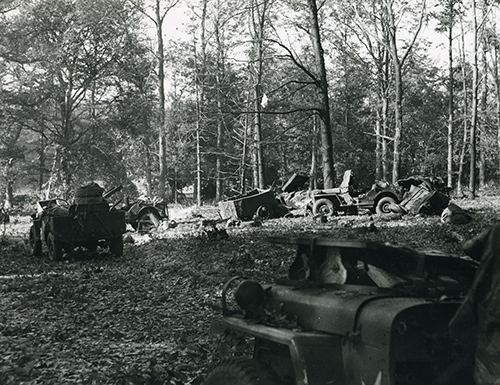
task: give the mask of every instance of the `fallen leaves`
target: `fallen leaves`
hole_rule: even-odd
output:
[[[61,263],[50,262],[47,258],[35,258],[28,255],[23,237],[30,221],[20,220],[22,227],[16,232],[13,227],[0,242],[0,331],[0,385],[27,384],[102,384],[125,385],[200,384],[211,363],[217,359],[219,339],[209,332],[212,321],[220,316],[220,296],[223,283],[235,274],[263,282],[270,282],[286,274],[288,265],[295,255],[295,248],[285,245],[269,244],[262,240],[269,236],[325,236],[346,239],[357,238],[403,244],[414,247],[438,249],[449,253],[462,254],[460,239],[468,239],[490,224],[500,213],[499,198],[487,197],[483,202],[460,202],[460,206],[473,211],[475,220],[467,226],[441,224],[438,217],[405,217],[391,221],[370,220],[369,216],[342,216],[323,223],[314,222],[311,218],[286,218],[264,221],[260,227],[227,227],[228,239],[211,240],[199,237],[198,217],[186,221],[178,220],[175,228],[162,228],[148,235],[130,234],[135,242],[126,245],[123,259],[100,255],[92,258],[76,257]],[[214,209],[210,208],[207,212],[199,210],[199,215],[216,218]],[[378,231],[368,231],[372,222]]]

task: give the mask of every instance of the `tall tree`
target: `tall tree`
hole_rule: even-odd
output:
[[[468,120],[469,109],[468,96],[468,89],[467,84],[468,78],[466,69],[467,65],[465,47],[465,32],[463,24],[463,16],[460,14],[460,27],[461,31],[460,36],[461,37],[459,46],[461,65],[462,80],[463,108],[462,120],[463,122],[463,136],[460,149],[458,170],[457,183],[457,194],[461,197],[462,192],[464,173],[464,168],[466,153],[468,142],[469,129]]]
[[[316,0],[307,0],[308,6],[310,28],[309,32],[312,44],[313,51],[315,59],[316,75],[316,83],[318,91],[318,111],[321,122],[321,151],[324,188],[330,188],[334,187],[335,181],[335,175],[333,155],[333,148],[332,125],[330,113],[330,108],[328,83],[324,55],[324,51],[322,45],[321,32],[319,23],[318,8]]]
[[[155,28],[156,36],[157,77],[158,81],[158,139],[159,147],[158,156],[159,164],[158,187],[158,194],[161,199],[165,198],[167,174],[166,142],[167,138],[166,125],[165,70],[164,24],[166,17],[171,10],[178,4],[180,0],[129,0],[146,18],[152,22]]]
[[[478,74],[479,70],[478,65],[478,29],[476,5],[476,0],[472,0],[473,28],[473,67],[472,90],[472,112],[470,134],[470,162],[469,185],[471,196],[474,199],[476,191],[476,143],[477,122],[478,102]]]
[[[73,166],[78,150],[77,145],[92,132],[94,121],[93,113],[96,93],[101,97],[109,92],[105,79],[109,79],[112,75],[114,64],[123,51],[126,35],[130,32],[129,25],[132,20],[127,8],[121,2],[95,0],[92,4],[62,0],[56,1],[42,1],[24,3],[20,12],[2,22],[0,34],[9,43],[2,46],[1,55],[9,62],[12,77],[19,86],[18,99],[18,119],[28,129],[45,134],[56,147],[57,166],[53,170],[59,170],[65,195],[69,192],[74,181],[75,174]],[[88,97],[93,92],[94,98]]]
[[[262,96],[263,98],[262,86],[264,55],[264,43],[266,36],[266,29],[268,22],[268,15],[269,9],[273,0],[250,0],[250,31],[253,41],[253,45],[251,59],[251,63],[253,86],[254,115],[253,130],[253,150],[252,154],[253,160],[253,181],[254,187],[264,188],[265,184],[264,171],[264,158],[262,146]]]
[[[478,143],[479,147],[479,160],[478,164],[479,178],[479,188],[485,187],[486,179],[486,156],[487,146],[486,139],[488,124],[488,111],[487,111],[489,84],[488,80],[489,68],[487,59],[488,43],[488,37],[486,32],[487,28],[489,10],[488,7],[488,0],[483,0],[481,10],[481,61],[482,73],[481,80],[482,84],[480,104],[481,115],[481,119],[479,119],[479,139]]]
[[[395,98],[394,112],[395,116],[394,146],[393,149],[393,161],[392,180],[394,184],[399,179],[399,175],[401,159],[401,145],[403,129],[403,112],[402,107],[404,86],[402,73],[404,64],[414,45],[422,27],[425,14],[426,4],[426,0],[422,0],[421,8],[418,16],[418,20],[416,28],[410,41],[403,53],[401,53],[398,44],[398,21],[402,16],[395,13],[395,0],[384,0],[385,22],[387,26],[387,31],[389,39],[389,50],[391,57],[393,69]],[[400,12],[405,12],[406,6],[403,6]]]
[[[492,54],[493,72],[494,83],[495,87],[496,101],[496,113],[497,135],[497,142],[496,146],[497,152],[497,181],[500,182],[500,82],[499,65],[500,43],[498,35],[496,20],[497,15],[497,11],[495,11],[495,14],[493,26],[494,35],[489,37],[493,39],[493,50]]]

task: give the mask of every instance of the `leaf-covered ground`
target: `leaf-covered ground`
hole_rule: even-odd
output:
[[[200,384],[216,354],[218,338],[210,332],[211,322],[219,316],[219,303],[222,284],[233,275],[251,277],[263,281],[272,281],[273,277],[284,275],[294,252],[290,247],[266,243],[264,239],[268,236],[324,235],[342,239],[369,239],[461,254],[461,238],[468,239],[500,217],[500,198],[487,195],[475,201],[458,201],[459,206],[472,210],[475,220],[471,224],[458,226],[442,225],[437,217],[410,217],[395,221],[383,221],[375,218],[376,231],[369,231],[369,215],[340,217],[324,224],[316,223],[310,218],[277,219],[264,222],[261,227],[228,228],[229,240],[209,241],[198,236],[197,223],[186,210],[187,219],[175,229],[163,230],[151,236],[135,236],[136,243],[126,245],[124,258],[76,255],[61,263],[50,262],[46,257],[34,258],[29,255],[24,238],[29,226],[29,217],[17,217],[0,238],[0,384],[131,384]],[[206,216],[215,216],[214,208],[200,211]]]

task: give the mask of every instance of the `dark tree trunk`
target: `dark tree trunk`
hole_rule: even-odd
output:
[[[156,0],[155,7],[156,30],[157,40],[158,73],[158,82],[159,104],[158,108],[159,144],[159,169],[158,190],[158,194],[161,200],[165,198],[166,178],[166,140],[165,95],[164,80],[165,82],[164,65],[165,60],[164,56],[163,29],[163,18],[161,14],[161,0]]]
[[[447,186],[451,188],[453,183],[453,135],[454,129],[453,125],[454,115],[454,94],[453,86],[454,82],[453,65],[453,34],[454,12],[454,0],[449,0],[448,7],[449,5],[448,36],[448,57],[449,61],[448,72],[448,121],[447,144]]]
[[[252,77],[253,79],[254,119],[253,124],[253,150],[252,154],[253,176],[253,181],[254,187],[260,188],[264,188],[265,184],[264,169],[264,158],[262,146],[262,118],[261,114],[262,86],[264,50],[264,40],[266,21],[269,3],[269,0],[264,0],[261,2],[253,0],[251,9],[253,28],[252,32],[253,38],[253,58],[254,64]]]
[[[476,192],[476,140],[478,100],[478,29],[476,11],[476,0],[472,0],[473,18],[474,51],[472,90],[472,117],[470,137],[470,164],[469,187],[473,200]]]
[[[311,190],[317,188],[317,158],[318,136],[318,127],[317,116],[316,113],[313,117],[313,121],[311,147],[311,163],[310,174],[309,189]]]
[[[330,115],[330,110],[328,90],[328,84],[325,65],[323,48],[321,42],[321,37],[318,19],[318,10],[316,0],[307,0],[309,9],[310,27],[310,35],[312,43],[316,66],[316,71],[318,78],[318,88],[319,104],[318,108],[321,120],[321,151],[323,175],[323,183],[325,188],[330,188],[334,187],[335,181],[335,175],[333,155],[333,149],[332,126]]]
[[[38,185],[38,189],[40,193],[41,191],[42,193],[45,176],[46,160],[45,147],[46,147],[45,138],[43,134],[43,132],[40,136],[39,158],[39,168]]]
[[[478,132],[479,156],[479,161],[478,165],[479,173],[479,188],[484,188],[486,181],[485,169],[486,167],[486,155],[485,157],[486,147],[487,115],[488,80],[487,44],[489,43],[485,35],[482,39],[482,47],[481,60],[483,72],[482,80],[481,103],[481,119],[479,120],[480,124]],[[483,0],[482,15],[482,20],[486,20],[488,9],[488,0]]]
[[[496,143],[497,151],[497,183],[500,183],[500,80],[498,64],[499,58],[499,49],[498,44],[494,44],[493,65],[493,74],[495,82],[496,104],[496,111],[497,133],[497,145]],[[496,22],[494,25],[494,29],[496,32]]]

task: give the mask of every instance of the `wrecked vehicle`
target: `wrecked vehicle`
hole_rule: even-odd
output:
[[[352,171],[347,169],[344,174],[342,183],[339,187],[330,189],[314,190],[312,194],[313,206],[313,214],[329,216],[340,213],[351,214],[357,214],[360,210],[364,210],[381,215],[390,213],[394,211],[404,213],[416,214],[420,213],[427,214],[441,214],[450,201],[448,194],[450,189],[446,187],[443,180],[437,177],[428,178],[417,176],[401,179],[394,185],[384,181],[376,181],[370,190],[360,194],[354,186]]]
[[[391,205],[401,202],[403,193],[400,189],[386,182],[377,182],[367,193],[360,195],[353,186],[353,175],[352,170],[346,170],[344,174],[342,182],[339,187],[335,188],[316,190],[312,191],[312,196],[313,204],[312,209],[314,215],[323,215],[328,216],[335,215],[341,212],[348,214],[358,214],[360,208],[379,214],[389,213]]]
[[[148,232],[157,228],[163,220],[169,220],[168,207],[167,202],[156,199],[140,198],[132,200],[127,195],[124,198],[120,199],[112,205],[125,212],[125,217],[126,223],[130,224],[137,232]],[[119,185],[107,191],[103,196],[107,199],[119,191],[122,190],[123,186]]]
[[[429,177],[413,176],[408,178],[398,180],[397,183],[404,192],[403,200],[400,205],[406,213],[415,214],[420,213],[430,215],[435,214],[440,215],[447,206],[450,200],[449,194],[451,188],[446,187],[444,180],[438,177]]]
[[[73,203],[60,198],[38,201],[38,212],[32,215],[33,222],[30,228],[29,243],[34,256],[41,256],[43,247],[47,249],[50,259],[57,261],[63,258],[64,252],[70,253],[77,247],[83,247],[91,252],[95,252],[98,246],[108,247],[111,254],[118,256],[123,256],[123,240],[122,235],[126,230],[125,216],[124,212],[116,209],[107,202],[103,195],[103,189],[98,185],[94,183],[77,189]]]
[[[274,191],[270,189],[263,190],[259,189],[255,189],[247,193],[219,202],[219,208],[220,214],[223,219],[228,219],[230,218],[244,220],[249,220],[256,216],[263,219],[267,219],[280,217],[288,213],[286,207],[277,200]]]
[[[473,281],[477,265],[473,260],[371,242],[353,241],[339,241],[323,238],[273,241],[296,245],[296,257],[289,270],[287,278],[277,280],[275,284],[261,285],[255,281],[244,280],[233,290],[234,278],[225,285],[222,292],[223,318],[213,325],[215,330],[233,338],[231,342],[236,345],[242,341],[250,342],[253,347],[252,358],[227,359],[214,368],[205,381],[205,385],[221,385],[226,383],[320,385],[329,384],[348,385],[359,384],[392,385],[471,384],[474,346],[471,338],[453,339],[448,331],[448,324],[462,302]]]

